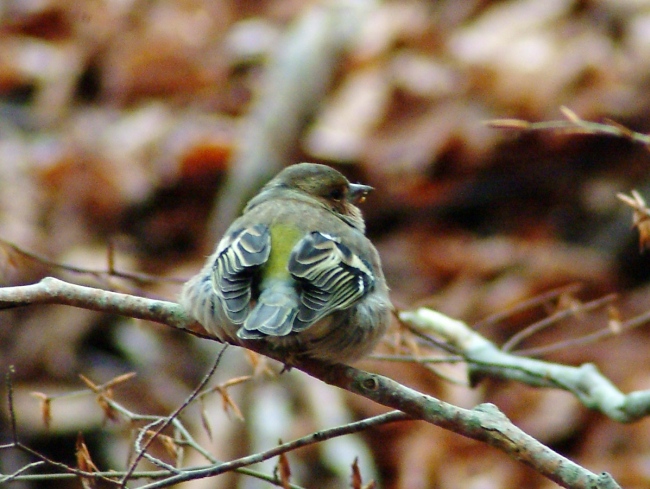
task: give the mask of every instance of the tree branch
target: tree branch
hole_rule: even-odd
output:
[[[470,410],[460,408],[402,385],[388,378],[344,365],[328,365],[311,359],[292,366],[327,383],[358,394],[385,406],[401,411],[414,419],[420,419],[470,438],[484,442],[496,447],[564,487],[577,488],[618,488],[616,482],[606,473],[597,475],[561,456],[514,426],[493,404],[482,404]],[[75,285],[52,278],[47,278],[34,285],[0,288],[0,309],[37,304],[62,304],[149,320],[187,331],[192,331],[195,325],[179,305],[172,302],[154,300]],[[490,351],[492,344],[459,322],[427,309],[421,309],[413,313],[402,313],[402,318],[430,328],[434,325],[437,333],[454,342],[462,351],[473,352],[470,361],[485,370],[503,376],[503,372],[516,372],[516,377],[545,386],[562,386],[563,382],[549,382],[541,373],[554,373],[551,364],[494,352],[488,356],[482,356],[481,351]],[[575,393],[584,401],[595,395],[594,389],[579,383],[594,376],[595,367],[583,367],[576,369],[556,365],[554,370],[571,372],[575,378]],[[280,361],[278,354],[262,345],[255,351]],[[599,386],[612,386],[603,380]],[[621,411],[619,406],[611,412]],[[581,373],[577,378],[574,369]]]
[[[560,120],[536,122],[530,122],[519,119],[498,119],[486,121],[487,126],[495,128],[528,131],[556,131],[568,134],[601,135],[607,135],[625,139],[635,143],[650,146],[650,135],[637,132],[630,129],[612,120],[606,120],[603,124],[582,119],[577,114],[567,107],[563,106],[560,109],[566,120]]]
[[[470,366],[470,379],[475,382],[485,376],[514,380],[533,386],[558,388],[572,392],[586,407],[599,411],[617,421],[626,423],[635,421],[650,414],[650,391],[636,391],[626,395],[619,390],[592,364],[585,364],[578,367],[569,366],[527,358],[505,352],[460,321],[452,319],[438,312],[425,308],[421,308],[415,311],[405,311],[400,314],[401,319],[414,325],[421,330],[441,337],[459,350]]]

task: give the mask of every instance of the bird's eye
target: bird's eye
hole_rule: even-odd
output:
[[[342,188],[338,187],[336,188],[331,190],[328,196],[331,200],[338,201],[342,200],[344,198],[345,194],[344,190]]]

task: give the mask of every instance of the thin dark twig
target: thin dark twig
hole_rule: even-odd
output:
[[[21,477],[21,474],[31,469],[45,464],[45,461],[37,461],[28,464],[20,468],[13,473],[9,475],[0,478],[0,483],[7,483],[15,480]]]
[[[438,340],[420,331],[415,327],[407,323],[402,321],[398,314],[396,313],[398,320],[402,326],[427,344],[435,346],[456,356],[451,358],[447,363],[464,361],[461,351],[449,344]],[[457,380],[439,371],[429,364],[422,364],[425,368],[443,380],[455,385],[468,386],[467,382]]]
[[[199,394],[202,391],[214,374],[228,345],[227,343],[224,343],[219,352],[211,368],[201,381],[184,402],[168,416],[165,420],[151,436],[137,454],[123,478],[121,480],[121,487],[126,487],[126,483],[146,451],[153,441],[165,428],[169,426],[172,422]]]
[[[5,379],[6,379],[8,406],[8,410],[10,417],[10,427],[13,445],[18,445],[17,425],[15,412],[13,400],[13,389],[12,376],[15,372],[15,367],[12,365],[10,365]]]
[[[536,122],[530,122],[518,119],[499,119],[487,121],[486,124],[491,127],[505,129],[509,129],[525,131],[555,131],[567,134],[606,135],[618,137],[650,147],[650,135],[645,134],[634,131],[610,120],[605,123],[600,123],[588,121],[581,119],[569,109],[563,107],[563,113],[567,116],[568,120],[560,120]]]
[[[43,463],[59,469],[65,472],[79,477],[96,479],[116,485],[119,483],[113,479],[98,473],[86,471],[74,468],[64,463],[58,462],[36,451],[20,442],[17,442],[13,447],[36,458],[40,459]]]
[[[546,328],[557,323],[562,320],[579,314],[589,312],[601,307],[615,300],[617,296],[616,294],[610,294],[600,298],[586,303],[575,309],[569,308],[558,311],[542,320],[533,323],[519,332],[515,334],[506,342],[501,347],[502,350],[508,352],[523,341]]]
[[[112,275],[115,273],[115,244],[113,239],[109,239],[107,243],[106,254],[107,252],[107,263],[108,273]]]
[[[427,344],[435,346],[443,350],[456,356],[450,360],[460,362],[464,360],[461,351],[449,344],[438,340],[420,331],[415,327],[401,320],[398,311],[395,311],[395,315],[402,326]],[[439,371],[429,364],[425,364],[424,367],[443,380],[456,385],[467,386],[467,382],[456,380]]]
[[[410,363],[425,364],[460,363],[465,362],[465,359],[456,356],[442,357],[417,357],[413,355],[403,355],[397,354],[393,355],[383,354],[373,354],[367,357],[369,359],[381,361],[398,362]]]
[[[557,288],[535,296],[527,300],[520,302],[506,310],[496,312],[479,321],[472,326],[475,331],[481,328],[491,324],[495,324],[514,315],[541,305],[563,294],[572,294],[579,291],[583,286],[580,284],[569,284],[569,285]]]
[[[0,237],[0,242],[2,245],[10,248],[17,253],[27,258],[40,263],[49,267],[67,271],[72,273],[90,275],[97,277],[104,277],[109,276],[126,279],[146,284],[151,283],[167,282],[183,284],[185,279],[152,275],[139,272],[122,272],[115,269],[113,264],[114,260],[109,258],[109,266],[108,270],[101,270],[84,268],[66,264],[62,264],[52,260],[43,255],[32,251],[28,251],[13,243]]]
[[[92,477],[99,478],[108,482],[114,483],[116,482],[104,477],[98,477],[95,473],[88,472],[73,468],[67,465],[51,459],[25,445],[18,440],[16,415],[13,400],[13,384],[11,380],[11,376],[15,371],[13,366],[10,366],[6,377],[8,408],[10,419],[10,427],[12,439],[12,443],[8,445],[4,445],[0,446],[1,449],[14,448],[40,459],[40,462],[29,463],[25,468],[32,467],[42,464],[47,464],[78,476]],[[7,482],[19,476],[21,470],[2,480],[2,482]]]
[[[515,427],[493,404],[482,404],[471,410],[462,409],[407,387],[381,375],[368,373],[346,365],[325,363],[305,358],[295,367],[312,376],[388,407],[408,413],[409,419],[420,419],[498,448],[517,460],[533,468],[548,478],[566,487],[619,487],[607,473],[597,475],[561,456]],[[546,386],[561,385],[575,393],[584,404],[596,407],[614,419],[627,421],[647,414],[646,392],[635,393],[633,397],[627,398],[602,376],[593,365],[587,364],[580,367],[568,367],[532,359],[513,359],[511,354],[503,352],[484,338],[473,332],[463,323],[431,310],[421,308],[415,311],[404,311],[400,314],[406,321],[447,340],[449,345],[470,352],[470,360],[494,365],[492,357],[510,367],[514,366],[542,375],[542,379],[533,379],[534,385]],[[128,296],[70,284],[46,277],[37,284],[0,289],[0,300],[7,303],[42,304],[60,303],[88,309],[115,312],[132,317],[145,318],[183,330],[193,326],[194,322],[177,303]],[[235,468],[226,464],[201,473],[187,472],[187,478],[205,477]],[[281,361],[279,353],[263,343],[254,345],[256,352]],[[601,399],[604,389],[609,397],[618,397],[617,405],[612,406],[610,401]],[[179,475],[166,479],[166,485],[178,480]],[[532,375],[527,374],[520,377],[531,383]],[[561,378],[565,375],[569,378],[565,383]],[[581,482],[576,485],[577,476]]]
[[[636,328],[649,322],[650,320],[650,311],[646,311],[645,313],[641,314],[623,322],[621,325],[621,330],[627,330]]]
[[[322,442],[329,439],[366,430],[372,427],[393,422],[411,420],[411,416],[400,411],[390,411],[390,412],[370,418],[329,429],[319,431],[293,441],[284,443],[266,451],[244,457],[210,467],[193,470],[187,470],[180,474],[141,487],[140,489],[158,489],[189,480],[215,476],[239,468],[264,461],[284,453],[316,443]]]
[[[641,326],[650,322],[650,311],[630,319],[622,323],[617,331],[610,328],[604,328],[598,331],[568,340],[565,340],[541,347],[519,350],[512,353],[519,356],[538,356],[570,347],[581,346],[618,335],[635,328]]]
[[[416,328],[410,324],[401,320],[399,316],[399,311],[396,311],[396,316],[401,325],[417,337],[421,339],[426,343],[437,347],[445,351],[454,355],[458,355],[459,360],[462,360],[462,352],[453,346],[445,342],[436,339],[420,331]]]

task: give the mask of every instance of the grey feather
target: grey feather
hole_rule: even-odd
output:
[[[322,318],[335,311],[351,307],[374,289],[374,277],[369,264],[360,258],[336,238],[319,232],[312,232],[296,245],[289,259],[288,270],[300,286],[301,291],[299,307],[293,328],[294,333],[304,330]]]
[[[214,262],[212,272],[213,290],[220,299],[225,314],[229,320],[236,324],[240,324],[244,322],[248,314],[252,291],[252,285],[255,273],[268,259],[270,252],[270,233],[267,226],[259,224],[254,226],[233,232],[230,237],[231,241],[217,257]]]
[[[298,311],[298,296],[293,286],[282,281],[275,281],[262,291],[256,305],[250,313],[243,326],[237,331],[237,336],[243,339],[255,339],[267,336],[285,336],[292,332],[294,321]]]

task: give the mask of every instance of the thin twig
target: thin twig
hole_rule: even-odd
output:
[[[469,328],[466,324],[429,309],[421,308],[415,311],[406,311],[402,313],[403,320],[408,321],[418,328],[446,339],[463,353],[463,356],[470,366],[470,378],[476,380],[486,376],[509,379],[538,387],[550,387],[563,389],[572,393],[588,408],[600,411],[619,422],[632,422],[650,414],[650,391],[638,391],[626,395],[619,390],[591,364],[584,364],[578,367],[568,366],[529,358],[505,352],[493,343]]]
[[[143,284],[166,282],[182,284],[186,279],[159,276],[137,272],[123,272],[115,269],[114,265],[113,250],[110,245],[108,249],[108,265],[107,270],[92,269],[59,263],[50,259],[44,255],[31,251],[26,250],[19,246],[5,239],[0,238],[0,244],[29,259],[52,268],[66,271],[77,274],[89,275],[94,276],[99,278],[112,277],[122,278]]]
[[[68,474],[72,474],[77,477],[89,478],[103,481],[112,484],[117,484],[117,482],[108,476],[99,475],[94,472],[90,472],[74,468],[63,463],[54,460],[34,450],[20,442],[18,442],[11,447],[17,449],[34,457],[41,460],[44,463],[53,467],[61,470]],[[18,480],[23,476],[19,476],[15,478]],[[1,448],[7,448],[5,447],[0,447]]]
[[[582,304],[576,309],[570,308],[558,311],[547,317],[530,325],[521,331],[515,334],[507,341],[501,347],[503,351],[511,351],[524,340],[529,338],[535,334],[552,325],[556,324],[564,319],[575,316],[578,314],[592,311],[614,301],[618,296],[615,294],[610,294],[598,299]],[[562,348],[562,341],[555,344]],[[568,344],[573,340],[566,340]]]
[[[618,330],[613,330],[610,328],[604,328],[595,332],[578,337],[554,343],[540,347],[518,350],[513,354],[524,356],[536,356],[558,351],[562,349],[571,348],[578,346],[582,346],[615,336],[617,336],[625,332],[650,322],[650,311],[630,319],[621,323]]]
[[[13,397],[13,386],[12,377],[15,372],[15,367],[12,365],[10,365],[7,373],[5,379],[7,390],[7,394],[8,410],[10,418],[10,426],[12,441],[14,445],[18,443],[17,429],[16,416],[14,408]]]
[[[537,122],[530,122],[518,119],[498,119],[486,121],[486,125],[495,128],[508,129],[526,131],[556,131],[568,134],[607,135],[625,139],[646,146],[650,146],[650,135],[637,132],[625,127],[620,124],[610,120],[604,123],[591,122],[580,118],[573,111],[563,106],[561,109],[567,120],[560,120]]]
[[[360,432],[376,426],[399,421],[403,421],[412,419],[408,414],[398,411],[391,412],[341,426],[316,432],[293,441],[281,444],[269,450],[237,459],[214,466],[195,470],[187,470],[182,473],[161,481],[154,482],[141,487],[140,489],[157,489],[190,480],[215,476],[242,467],[261,462],[296,449],[344,435]]]
[[[385,406],[401,411],[411,418],[425,421],[496,447],[564,487],[581,488],[614,488],[619,487],[608,474],[597,475],[563,457],[517,428],[493,405],[481,405],[471,410],[463,409],[407,387],[385,377],[340,364],[328,364],[304,358],[292,366],[326,382],[358,394]],[[599,410],[616,420],[627,422],[647,415],[650,411],[650,392],[644,391],[623,394],[591,364],[572,367],[520,357],[506,353],[462,323],[428,309],[421,308],[416,311],[403,311],[399,314],[403,320],[445,339],[450,348],[460,352],[477,372],[498,377],[509,377],[532,385],[563,388],[572,392],[588,407]],[[10,306],[41,303],[62,303],[90,309],[114,312],[129,316],[142,317],[180,329],[188,329],[194,323],[178,304],[107,292],[74,285],[50,278],[34,285],[0,289],[0,302]],[[263,342],[250,342],[249,348],[264,355],[282,361],[280,353]],[[167,481],[180,477],[193,477],[191,473],[170,477]],[[199,475],[206,476],[215,472],[209,471]]]
[[[442,357],[434,357],[407,355],[372,354],[366,358],[381,361],[426,364],[446,364],[461,363],[466,361],[461,357],[456,356]]]
[[[45,461],[37,461],[28,464],[20,468],[13,473],[5,476],[0,476],[0,483],[6,483],[11,482],[17,480],[26,480],[22,474],[27,471],[45,464]]]
[[[519,302],[515,305],[505,310],[496,312],[473,324],[473,329],[478,330],[484,327],[492,324],[496,324],[508,318],[520,313],[541,305],[564,294],[573,294],[577,292],[582,288],[582,284],[569,284],[569,285],[557,288],[535,296],[529,299]]]
[[[184,402],[171,413],[144,445],[137,453],[135,458],[130,465],[129,469],[121,480],[122,487],[126,487],[126,483],[130,475],[135,469],[138,463],[142,459],[144,453],[158,435],[192,402],[204,388],[212,377],[217,368],[228,345],[224,344],[220,350],[211,368],[201,381]]]

